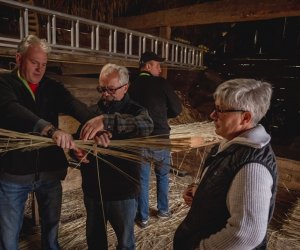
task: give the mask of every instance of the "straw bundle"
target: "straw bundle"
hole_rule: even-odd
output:
[[[131,160],[140,160],[136,153],[138,148],[144,147],[147,148],[169,148],[172,150],[181,150],[189,147],[190,142],[190,138],[183,138],[170,140],[153,137],[146,137],[144,138],[131,139],[123,140],[112,140],[109,148],[97,147],[92,140],[88,141],[76,140],[75,141],[76,146],[94,154],[98,153],[106,155],[110,155],[118,157],[127,158]],[[36,135],[21,133],[4,129],[0,129],[0,153],[8,152],[8,151],[20,149],[25,151],[28,150],[33,150],[45,147],[54,146],[55,144],[52,139]],[[123,152],[125,150],[131,153]],[[119,151],[121,148],[122,152]]]
[[[88,141],[74,140],[77,147],[85,150],[89,153],[95,154],[109,155],[117,157],[124,158],[135,161],[142,161],[141,156],[139,153],[139,148],[148,148],[152,149],[163,148],[168,148],[174,152],[183,151],[193,147],[199,147],[208,145],[215,142],[219,139],[212,130],[212,123],[203,122],[205,123],[196,123],[177,126],[173,126],[170,139],[166,139],[156,136],[130,139],[120,140],[112,140],[109,147],[107,148],[96,146],[93,140]],[[24,150],[34,150],[40,148],[47,147],[55,145],[52,139],[36,135],[23,133],[2,129],[0,129],[0,153],[2,153],[17,149]]]
[[[203,122],[197,122],[185,124],[175,125],[171,125],[171,133],[170,137],[171,139],[190,138],[190,146],[191,148],[195,148],[202,147],[217,143],[221,140],[221,137],[216,134],[215,131],[215,127],[213,122],[209,122],[205,121]]]

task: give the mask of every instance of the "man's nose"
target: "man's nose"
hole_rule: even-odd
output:
[[[37,71],[41,71],[42,69],[42,65],[38,64],[37,63],[36,69]]]
[[[108,95],[109,97],[109,94],[107,90],[106,89],[103,93],[103,95],[107,97]]]

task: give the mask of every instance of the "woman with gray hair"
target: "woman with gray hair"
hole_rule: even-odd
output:
[[[215,110],[210,114],[215,124],[215,132],[224,138],[222,142],[213,148],[206,159],[198,187],[191,185],[185,190],[183,197],[186,203],[191,207],[185,219],[176,230],[174,238],[174,250],[183,249],[220,249],[224,250],[261,249],[266,249],[266,239],[267,227],[274,209],[277,181],[277,169],[275,157],[270,144],[271,137],[265,130],[263,126],[258,123],[266,113],[269,107],[272,93],[272,88],[269,83],[252,79],[233,79],[225,82],[218,86],[214,94],[215,102]]]

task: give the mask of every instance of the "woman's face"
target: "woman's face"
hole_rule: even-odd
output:
[[[246,113],[248,113],[247,116],[248,116],[250,112],[246,111],[240,111],[231,107],[227,107],[223,105],[218,97],[215,101],[215,107],[214,111],[210,114],[210,116],[213,120],[215,125],[215,130],[216,134],[217,134],[228,140],[231,140],[246,130],[250,128],[249,125],[248,117],[245,116]],[[246,120],[244,119],[247,118]]]

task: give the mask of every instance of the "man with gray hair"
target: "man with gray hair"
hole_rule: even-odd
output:
[[[22,225],[25,202],[30,192],[34,191],[37,199],[41,226],[41,239],[42,249],[60,249],[57,240],[62,198],[62,189],[61,182],[66,176],[68,164],[63,149],[69,149],[75,146],[71,135],[58,128],[58,117],[59,113],[69,114],[79,121],[84,122],[92,117],[85,104],[74,98],[71,94],[62,84],[44,76],[46,68],[50,47],[47,42],[33,35],[29,35],[20,42],[16,56],[17,67],[13,72],[0,74],[0,128],[26,133],[39,134],[51,138],[58,145],[29,151],[16,150],[0,155],[0,249],[11,250],[18,250],[19,233]]]
[[[135,249],[134,226],[134,221],[137,207],[136,200],[138,196],[140,188],[139,172],[140,170],[138,163],[117,157],[108,155],[101,155],[97,163],[94,156],[84,158],[85,153],[78,150],[75,153],[78,159],[82,160],[81,168],[82,178],[82,186],[84,194],[84,201],[87,213],[86,230],[87,242],[89,250],[103,250],[108,249],[107,234],[106,228],[108,220],[116,234],[118,242],[117,249]],[[153,131],[153,122],[145,108],[132,101],[127,93],[129,85],[129,76],[128,71],[125,67],[112,64],[106,64],[102,69],[99,78],[99,83],[97,90],[100,95],[100,101],[89,109],[97,116],[86,123],[81,130],[81,138],[85,140],[94,138],[99,131],[107,131],[102,134],[109,134],[107,140],[125,139],[148,136]]]
[[[271,137],[259,123],[269,109],[272,92],[272,88],[269,83],[252,79],[233,79],[225,82],[218,86],[214,94],[215,102],[215,110],[210,114],[214,122],[216,133],[224,138],[222,142],[213,148],[206,159],[198,187],[191,184],[185,191],[183,197],[186,203],[191,207],[186,217],[176,230],[173,243],[175,250],[216,249],[228,249],[232,250],[249,249],[266,249],[266,239],[267,227],[274,209],[277,184],[277,169],[276,160],[270,144]]]

